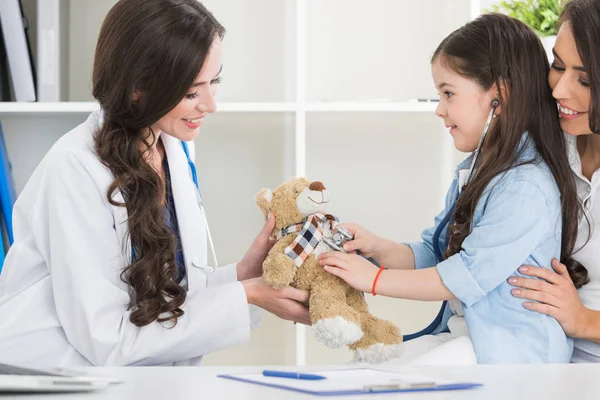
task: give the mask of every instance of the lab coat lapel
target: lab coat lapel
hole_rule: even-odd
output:
[[[199,198],[196,187],[192,179],[190,169],[180,140],[161,132],[161,138],[163,142],[169,166],[174,203],[180,232],[182,247],[187,273],[187,277],[189,290],[206,287],[206,274],[211,272],[213,268],[207,267],[207,240],[205,226],[206,222],[204,214],[201,210],[198,203]],[[197,274],[198,270],[203,270],[205,274]]]

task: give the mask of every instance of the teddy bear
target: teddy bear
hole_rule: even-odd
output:
[[[359,362],[378,363],[400,356],[402,352],[402,336],[398,328],[390,322],[378,318],[370,314],[363,293],[353,288],[341,279],[325,271],[317,259],[318,254],[333,250],[322,238],[332,238],[337,224],[337,218],[326,213],[330,202],[329,194],[322,182],[308,180],[301,177],[288,180],[274,190],[262,189],[256,196],[256,202],[266,219],[271,212],[276,218],[276,226],[271,236],[277,241],[268,254],[263,264],[263,277],[268,284],[276,289],[289,286],[309,291],[309,311],[312,325],[315,329],[318,340],[331,348],[337,348],[346,345],[354,352],[354,360]]]

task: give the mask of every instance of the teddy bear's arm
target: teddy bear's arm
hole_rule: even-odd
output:
[[[270,251],[263,264],[263,276],[266,282],[275,289],[279,289],[290,285],[292,282],[297,272],[297,268],[290,257],[284,254],[284,249],[294,241],[294,235],[288,235],[277,242]]]

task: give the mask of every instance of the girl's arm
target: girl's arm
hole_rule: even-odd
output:
[[[372,294],[374,288],[376,294],[392,297],[417,300],[434,301],[456,299],[444,284],[436,268],[429,268],[418,270],[384,270],[377,276],[380,269],[362,257],[354,254],[346,254],[339,252],[328,252],[320,255],[319,259],[325,270],[339,277],[358,290]]]
[[[427,268],[425,269],[409,271],[395,270],[386,270],[382,271],[376,284],[375,289],[377,294],[391,297],[395,297],[414,300],[432,301],[453,300],[457,298],[454,295],[444,284],[436,268]]]
[[[463,242],[461,251],[438,264],[435,269],[428,268],[416,271],[383,271],[376,285],[380,293],[384,293],[388,296],[421,300],[439,300],[452,298],[450,293],[466,305],[471,306],[476,303],[514,274],[523,261],[529,257],[549,231],[553,232],[556,222],[556,211],[550,211],[545,195],[536,184],[522,179],[507,179],[494,186],[485,204],[485,212],[473,227],[471,233]],[[377,271],[367,260],[363,261],[352,255],[348,257],[327,253],[322,255],[321,264],[333,267],[326,269],[360,290],[370,291]]]
[[[385,265],[389,268],[394,269],[412,270],[415,269],[415,258],[413,252],[410,247],[378,236],[359,225],[350,223],[341,225],[353,234],[354,239],[344,244],[344,249],[349,252],[360,251],[364,257],[372,257],[380,263]]]

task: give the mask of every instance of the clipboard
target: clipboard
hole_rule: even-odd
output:
[[[473,382],[457,382],[410,374],[366,368],[356,368],[354,369],[341,369],[322,371],[310,371],[310,373],[324,376],[327,379],[317,380],[305,380],[263,376],[262,373],[230,374],[218,375],[218,377],[237,381],[318,396],[330,396],[361,395],[404,392],[437,391],[462,390],[476,388],[483,385]]]

